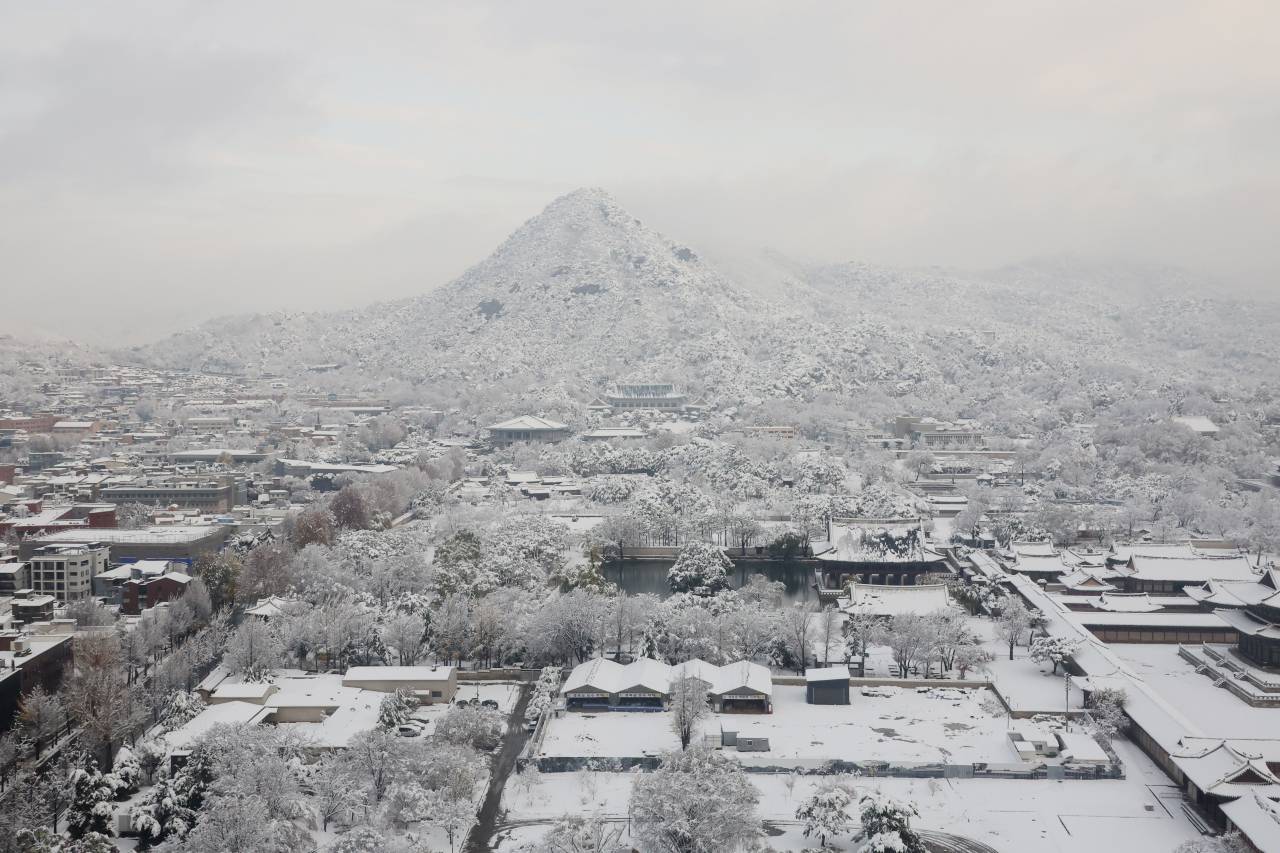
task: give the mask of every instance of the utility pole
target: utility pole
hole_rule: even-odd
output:
[[[1071,675],[1068,670],[1065,674],[1065,695],[1064,708],[1066,712],[1066,729],[1069,733],[1071,731],[1069,710],[1071,679]]]

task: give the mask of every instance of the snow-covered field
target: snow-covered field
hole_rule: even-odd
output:
[[[1166,853],[1197,834],[1180,810],[1177,791],[1163,774],[1130,743],[1116,742],[1129,774],[1125,780],[1081,781],[852,779],[856,786],[916,802],[922,815],[912,823],[916,828],[951,833],[986,843],[1001,853],[1050,850],[1059,853]],[[544,833],[548,822],[563,814],[593,815],[625,820],[633,773],[581,773],[543,774],[540,783],[527,792],[509,781],[503,800],[508,822],[494,849],[505,853]],[[795,809],[817,787],[819,777],[782,774],[752,774],[748,777],[760,792],[759,815],[782,834],[764,839],[778,853],[816,847],[816,840],[804,838],[795,820]],[[836,841],[834,849],[850,850],[853,846],[847,836]]]
[[[915,764],[992,762],[1006,763],[1018,760],[1008,745],[1005,717],[994,717],[980,707],[981,692],[969,692],[944,701],[935,694],[888,688],[889,696],[865,696],[855,691],[848,706],[806,705],[804,687],[775,685],[773,689],[774,714],[768,715],[715,714],[703,726],[707,732],[732,731],[770,738],[770,752],[740,754],[740,760],[750,765],[765,766],[790,759],[820,762],[835,759],[860,763],[885,761]],[[668,713],[572,713],[550,722],[541,753],[547,756],[605,757],[641,756],[677,747],[678,741],[670,730]]]

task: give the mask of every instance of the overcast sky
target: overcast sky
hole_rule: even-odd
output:
[[[580,186],[603,186],[644,222],[694,246],[769,246],[801,259],[988,268],[1061,251],[1182,265],[1270,294],[1280,259],[1280,5],[1273,2],[789,3],[307,2],[0,3],[0,332],[145,341],[222,312],[350,307],[419,293],[455,277],[556,196]]]

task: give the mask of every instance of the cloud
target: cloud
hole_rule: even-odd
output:
[[[1062,250],[1193,267],[1265,296],[1273,291],[1280,170],[1280,7],[1268,3],[1084,2],[1066,8],[1007,2],[911,6],[835,3],[663,2],[626,6],[581,2],[315,2],[306,6],[127,1],[122,4],[18,7],[0,9],[0,273],[9,306],[38,311],[52,290],[68,297],[67,330],[160,336],[206,312],[360,304],[434,286],[482,258],[506,233],[557,195],[578,186],[608,187],[643,220],[686,242],[777,249],[810,260],[995,267]]]

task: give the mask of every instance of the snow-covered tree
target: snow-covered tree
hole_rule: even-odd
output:
[[[857,837],[867,843],[862,849],[871,853],[927,853],[927,849],[919,834],[910,828],[910,818],[919,816],[919,812],[914,803],[903,802],[872,791],[861,798],[859,804],[861,829]]]
[[[687,750],[666,753],[657,771],[639,775],[633,784],[629,807],[634,835],[644,850],[666,853],[732,853],[760,835],[761,824],[756,811],[759,795],[739,763],[704,746],[695,746]]]
[[[381,630],[381,637],[386,646],[396,651],[401,666],[413,666],[421,655],[426,636],[426,624],[421,615],[408,612],[399,612],[389,616]]]
[[[784,609],[781,618],[781,642],[792,667],[802,671],[808,664],[812,651],[814,636],[814,618],[820,609],[817,601],[795,602],[792,607]]]
[[[626,853],[632,848],[622,840],[626,830],[626,824],[607,821],[598,814],[589,817],[566,815],[556,820],[549,831],[539,841],[522,845],[517,853]]]
[[[709,596],[729,587],[729,574],[733,569],[733,564],[721,549],[709,543],[696,541],[685,544],[667,576],[668,583],[673,592],[682,592],[702,596]]]
[[[1093,724],[1093,737],[1105,746],[1110,744],[1115,735],[1125,727],[1127,720],[1123,710],[1127,700],[1126,692],[1122,688],[1100,688],[1091,692],[1089,699],[1089,709]]]
[[[437,721],[434,729],[435,737],[450,743],[470,746],[481,751],[491,751],[499,745],[506,726],[506,718],[497,710],[481,706],[464,706],[453,705]]]
[[[81,838],[91,832],[103,834],[110,834],[115,792],[113,785],[96,769],[78,768],[71,774],[72,796],[66,815],[68,831],[73,838]]]
[[[1202,836],[1182,842],[1174,849],[1173,853],[1252,853],[1256,849],[1238,830],[1217,836]]]
[[[24,732],[34,745],[36,757],[40,757],[44,745],[59,734],[67,724],[67,709],[61,698],[56,694],[47,692],[41,684],[37,683],[27,695],[21,699],[18,705],[18,719]]]
[[[961,645],[956,648],[954,660],[954,665],[958,671],[960,679],[965,679],[969,672],[988,673],[990,670],[988,665],[991,659],[990,655],[978,642],[969,642]]]
[[[353,815],[365,801],[363,792],[357,784],[351,769],[341,757],[330,755],[311,767],[309,785],[311,800],[322,825],[322,830],[327,832],[330,822]]]
[[[846,646],[850,658],[867,656],[871,647],[882,644],[886,622],[874,613],[856,609],[847,614],[845,625]]]
[[[1052,662],[1053,666],[1053,673],[1056,674],[1058,666],[1080,645],[1080,641],[1074,641],[1059,637],[1050,636],[1036,638],[1031,642],[1029,655],[1031,659],[1037,663]]]
[[[383,697],[379,706],[378,726],[385,730],[394,730],[410,721],[414,712],[418,709],[420,703],[417,697],[409,687],[401,687]]]
[[[225,666],[248,682],[263,681],[283,662],[283,646],[273,626],[260,619],[248,619],[239,626],[228,640],[224,661]]]
[[[803,822],[805,837],[817,836],[822,847],[826,847],[827,840],[850,832],[852,817],[849,812],[853,797],[851,792],[843,783],[822,784],[815,793],[796,810],[796,819]]]
[[[159,717],[160,724],[167,730],[172,731],[180,728],[199,714],[204,711],[207,706],[198,693],[184,691],[173,691],[166,700]]]

